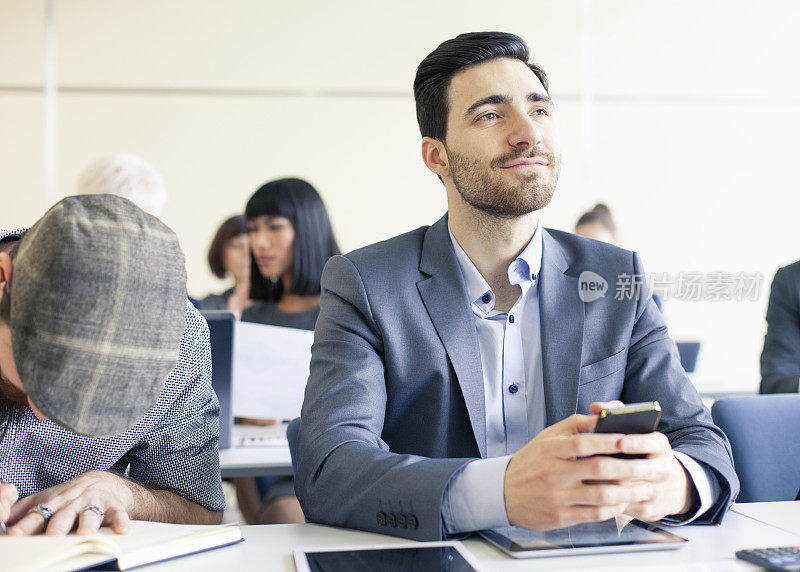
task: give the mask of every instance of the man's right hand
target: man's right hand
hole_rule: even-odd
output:
[[[576,414],[547,428],[511,457],[505,472],[504,491],[506,513],[510,524],[533,530],[546,530],[564,527],[586,522],[600,522],[623,514],[629,503],[639,503],[651,499],[655,490],[650,483],[636,481],[646,480],[653,469],[648,459],[634,460],[593,455],[608,455],[621,452],[622,434],[592,434],[598,416]]]

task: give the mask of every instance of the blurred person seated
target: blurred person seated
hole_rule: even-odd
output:
[[[592,209],[581,215],[576,223],[574,233],[580,236],[597,240],[617,246],[619,246],[619,238],[616,225],[613,219],[610,208],[603,203],[597,203]],[[661,298],[653,292],[652,297],[657,307],[663,311],[662,302]]]
[[[167,196],[167,191],[162,177],[152,166],[139,156],[125,153],[114,153],[100,158],[91,163],[79,174],[76,185],[76,195],[99,194],[112,194],[128,199],[149,214],[160,218]]]
[[[618,246],[618,236],[616,227],[609,207],[602,203],[598,203],[590,210],[580,216],[575,226],[575,234],[604,242]]]
[[[232,276],[235,285],[220,294],[211,294],[200,300],[201,310],[229,310],[239,319],[243,310],[253,304],[249,297],[250,289],[250,277],[251,263],[250,250],[245,218],[242,214],[229,218],[221,225],[213,239],[208,252],[208,262],[213,275],[223,280],[226,276]]]
[[[778,269],[772,282],[766,315],[767,329],[760,361],[761,375],[760,393],[797,393],[800,379],[800,261]]]
[[[209,334],[205,321],[187,300],[185,261],[174,232],[124,198],[108,195],[68,197],[59,202],[28,230],[0,231],[0,522],[7,523],[9,535],[66,534],[77,526],[77,534],[92,534],[105,524],[119,533],[128,532],[130,519],[193,524],[219,524],[224,507],[218,454],[219,406],[211,385]]]
[[[309,330],[313,330],[319,313],[320,283],[323,267],[330,257],[340,253],[324,202],[317,191],[310,183],[298,178],[285,178],[266,183],[253,194],[246,205],[245,214],[251,250],[250,294],[254,303],[242,312],[242,321]],[[247,521],[254,524],[287,523],[303,523],[305,519],[294,492],[294,480],[290,477],[271,478],[270,477],[235,479],[240,507]],[[278,383],[279,380],[265,379],[265,383]],[[250,423],[258,420],[243,420]]]

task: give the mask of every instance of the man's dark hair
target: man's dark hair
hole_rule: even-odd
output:
[[[10,312],[11,296],[8,282],[3,286],[2,295],[0,298],[0,323],[10,324]],[[15,259],[19,246],[19,240],[22,236],[13,236],[0,241],[0,252],[4,252],[8,253],[11,259]]]
[[[266,183],[255,192],[246,205],[245,216],[249,221],[260,216],[283,217],[288,219],[294,227],[295,233],[293,251],[293,272],[291,293],[301,295],[312,295],[321,293],[320,279],[324,265],[331,256],[341,253],[334,236],[327,211],[320,195],[310,183],[298,178],[285,178]],[[284,294],[281,279],[273,283],[261,275],[251,251],[251,282],[250,297],[255,300],[278,301]]]
[[[451,79],[457,73],[469,67],[497,58],[510,58],[517,59],[525,63],[539,79],[549,96],[549,82],[545,72],[540,66],[529,62],[529,52],[527,44],[520,37],[510,33],[500,32],[475,32],[462,34],[441,44],[422,61],[418,67],[414,83],[414,92],[418,124],[422,136],[445,141],[449,109],[448,90]]]
[[[224,266],[223,259],[223,254],[229,240],[247,233],[246,222],[244,215],[238,215],[229,218],[220,226],[210,245],[208,253],[208,262],[211,270],[214,275],[219,278],[224,278],[227,272]]]

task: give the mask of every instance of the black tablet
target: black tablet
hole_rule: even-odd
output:
[[[480,568],[475,559],[456,541],[448,542],[401,543],[365,546],[314,548],[302,548],[294,550],[295,562],[299,572],[336,572],[344,570],[352,572],[371,572],[377,570],[385,572],[479,572]]]

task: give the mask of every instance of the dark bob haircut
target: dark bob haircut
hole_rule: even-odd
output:
[[[255,192],[246,204],[245,216],[248,221],[263,216],[288,218],[295,230],[293,259],[292,294],[303,295],[315,295],[321,292],[320,281],[323,268],[328,259],[333,255],[340,254],[340,250],[334,237],[327,211],[320,195],[310,183],[298,178],[285,178],[266,183]],[[272,282],[261,275],[251,251],[251,282],[250,297],[255,300],[278,301],[284,295],[282,281]]]
[[[540,66],[529,62],[529,49],[524,40],[514,34],[502,32],[475,32],[462,34],[441,44],[422,61],[418,67],[414,83],[414,93],[418,123],[422,137],[430,137],[445,142],[449,107],[448,90],[452,77],[457,73],[469,67],[497,58],[513,58],[524,62],[538,78],[549,95],[549,82],[545,72]]]
[[[228,241],[234,238],[247,233],[246,220],[243,215],[236,215],[226,220],[219,228],[211,243],[208,253],[208,262],[211,270],[214,275],[219,278],[224,278],[227,272],[223,263],[223,253]]]

